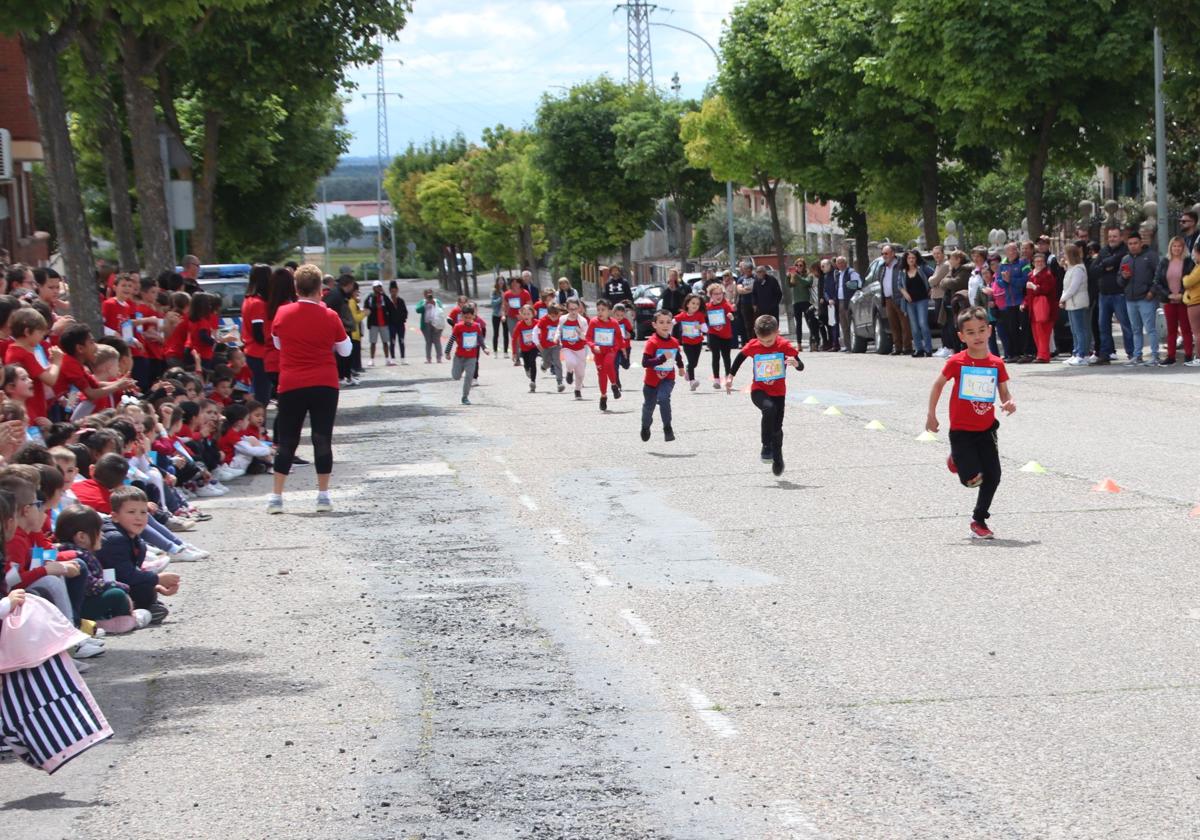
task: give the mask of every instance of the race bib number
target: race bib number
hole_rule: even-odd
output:
[[[672,348],[670,349],[661,349],[658,353],[664,357],[664,361],[660,364],[655,366],[655,370],[659,372],[669,372],[673,370],[675,366],[674,359],[676,354],[676,350]]]
[[[519,310],[521,305],[520,298],[508,298],[508,305],[511,310]]]
[[[987,367],[964,366],[960,371],[958,396],[961,399],[973,402],[994,403],[996,399],[999,380],[999,368]]]
[[[563,342],[571,343],[578,342],[579,338],[579,330],[577,326],[566,325],[561,328],[561,334]]]
[[[121,323],[121,336],[126,342],[130,342],[134,340],[134,330],[132,320],[126,320]]]
[[[707,316],[709,327],[719,328],[724,327],[727,322],[726,311],[722,308],[717,309],[711,309],[707,311]]]
[[[545,306],[540,306],[537,310],[537,316],[540,318],[547,316],[548,310]]]
[[[597,328],[594,332],[595,342],[598,346],[605,347],[610,347],[614,345],[615,335],[615,330],[612,328]]]
[[[523,345],[531,347],[534,346],[534,329],[521,330],[521,340]]]
[[[37,344],[33,349],[33,354],[40,365],[44,368],[48,368],[50,365],[49,359],[45,349],[41,344]]]
[[[547,335],[549,344],[550,343],[556,342],[558,338],[558,327],[552,327],[547,329]]]
[[[680,324],[683,338],[699,338],[701,334],[701,328],[700,324],[694,321],[685,321]]]
[[[463,332],[461,336],[462,342],[461,342],[463,350],[475,350],[478,346],[478,333],[473,331],[471,332]]]
[[[754,357],[754,381],[759,382],[773,382],[785,377],[785,357],[783,353],[772,353],[770,354],[759,354]]]

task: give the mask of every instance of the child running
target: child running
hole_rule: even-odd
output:
[[[951,452],[946,464],[965,487],[980,488],[970,528],[973,539],[994,539],[994,534],[987,526],[991,504],[1001,479],[1001,466],[998,451],[998,421],[995,416],[995,405],[999,396],[1001,408],[1010,415],[1017,409],[1007,386],[1009,377],[1003,360],[990,352],[988,344],[991,332],[986,310],[975,305],[960,312],[956,320],[958,335],[967,348],[948,358],[930,393],[926,430],[933,433],[938,431],[937,409],[944,386],[951,381],[957,383],[951,394],[949,410]]]
[[[708,288],[708,301],[705,307],[705,314],[707,325],[708,344],[712,360],[713,389],[721,388],[720,373],[720,365],[723,359],[726,373],[726,387],[729,391],[732,371],[730,364],[731,349],[733,345],[732,319],[735,313],[734,308],[726,298],[724,287],[719,283],[713,283]]]
[[[587,336],[589,325],[587,317],[581,313],[581,303],[576,297],[567,301],[567,313],[560,318],[558,339],[561,349],[561,362],[566,371],[566,382],[574,385],[574,395],[576,400],[582,400],[582,389],[587,357],[586,350],[588,345]]]
[[[702,301],[700,295],[690,294],[684,298],[683,310],[673,318],[679,327],[679,334],[683,352],[687,359],[686,377],[693,392],[698,388],[699,383],[695,376],[695,370],[700,356],[705,334],[709,331],[705,313],[701,311]]]
[[[744,361],[751,357],[754,379],[751,389],[752,402],[761,412],[762,461],[771,461],[773,475],[780,476],[784,470],[782,451],[783,434],[782,427],[786,403],[786,366],[789,360],[799,372],[805,368],[798,356],[798,349],[778,334],[778,321],[770,315],[758,316],[754,323],[756,337],[743,346],[733,364],[730,375],[726,381],[727,392],[731,392],[733,378]]]
[[[644,376],[641,438],[644,442],[649,440],[655,406],[657,405],[663,425],[664,441],[670,442],[675,440],[672,424],[671,397],[676,377],[676,368],[683,373],[683,362],[678,341],[671,335],[673,320],[669,310],[660,310],[655,313],[653,322],[654,333],[645,344],[642,365],[645,370]]]
[[[560,354],[561,350],[558,342],[559,328],[559,320],[565,311],[553,302],[547,306],[547,314],[538,320],[539,342],[543,370],[549,369],[556,378],[558,393],[564,392],[565,388]]]
[[[465,303],[461,309],[459,322],[455,324],[445,349],[446,356],[450,354],[451,348],[456,347],[451,372],[453,380],[463,380],[461,403],[470,406],[469,393],[475,377],[480,352],[490,355],[485,346],[485,333],[481,323],[476,319],[476,306],[472,303]]]
[[[614,399],[619,399],[621,395],[620,386],[616,382],[615,368],[618,350],[624,346],[619,323],[611,317],[611,305],[607,299],[599,299],[596,304],[597,317],[590,322],[586,335],[586,339],[596,364],[600,393],[600,411],[607,411],[607,395],[609,384],[612,383]]]
[[[536,391],[537,366],[540,353],[539,337],[540,329],[534,318],[534,311],[532,305],[526,304],[519,309],[519,318],[516,324],[514,338],[512,345],[514,359],[518,359],[523,363],[525,371],[529,379],[529,391],[532,393]]]

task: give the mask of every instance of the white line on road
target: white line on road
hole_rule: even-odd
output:
[[[686,684],[680,684],[680,686],[688,696],[689,701],[699,718],[714,731],[718,738],[731,738],[737,736],[737,730],[727,716],[715,708],[715,704],[697,689]]]
[[[497,463],[502,464],[507,464],[507,459],[502,455],[496,455],[492,457]]]
[[[518,496],[518,501],[529,510],[532,512],[536,512],[540,509],[534,500],[527,495],[523,494]]]
[[[773,801],[770,806],[782,824],[793,830],[791,835],[794,840],[815,840],[824,836],[814,823],[809,818],[800,805],[795,800],[786,799]]]
[[[612,582],[605,576],[600,574],[596,566],[589,562],[580,561],[577,565],[589,578],[590,582],[594,585],[600,587],[612,587]]]
[[[515,485],[520,485],[523,481],[510,470],[505,470],[504,473],[510,482]]]
[[[455,472],[447,462],[423,462],[422,463],[402,464],[373,468],[368,468],[368,477],[374,478],[397,477],[452,476]]]
[[[556,545],[568,545],[569,541],[560,529],[548,529],[546,533]]]
[[[1188,612],[1188,618],[1192,620],[1200,620],[1200,609],[1194,608]]]
[[[651,646],[660,644],[658,639],[654,638],[653,632],[649,626],[644,620],[631,610],[625,609],[620,612],[622,617],[631,627],[634,631],[635,635],[645,644]]]

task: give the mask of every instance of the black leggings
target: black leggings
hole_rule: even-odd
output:
[[[520,355],[525,371],[531,382],[535,382],[537,377],[537,371],[538,361],[540,357],[540,350],[536,347],[532,349],[522,351]]]
[[[504,352],[508,353],[508,336],[507,323],[499,315],[492,315],[493,335],[493,354],[498,353],[498,347],[502,334],[504,341]]]
[[[767,447],[776,447],[781,444],[783,435],[782,428],[786,404],[786,396],[771,396],[760,390],[752,390],[751,394],[752,402],[762,412],[761,423],[762,446]]]
[[[1001,464],[998,452],[998,421],[985,431],[950,430],[949,435],[952,456],[961,482],[964,486],[977,477],[983,476],[972,518],[983,526],[990,514],[990,507],[1001,480]]]
[[[727,376],[731,369],[731,356],[732,338],[723,338],[710,334],[708,338],[708,345],[712,359],[712,373],[714,378],[718,378],[720,373],[720,363],[722,359]]]
[[[686,369],[688,382],[695,380],[695,369],[698,363],[703,344],[697,343],[695,344],[683,344],[682,346],[687,362]]]
[[[315,469],[318,475],[331,474],[333,465],[332,444],[332,433],[337,410],[339,389],[326,386],[313,386],[291,390],[278,394],[278,408],[275,426],[277,450],[274,461],[274,472],[285,475],[289,474],[301,436],[306,415],[310,420]]]

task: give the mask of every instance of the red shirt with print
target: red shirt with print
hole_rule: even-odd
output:
[[[559,342],[561,346],[574,351],[583,350],[587,345],[587,336],[589,328],[589,320],[583,315],[573,316],[568,314],[561,316],[559,323]]]
[[[47,417],[47,405],[46,386],[38,377],[47,369],[32,352],[14,341],[8,348],[5,354],[5,364],[14,364],[23,367],[33,380],[33,394],[26,402],[25,406],[30,425],[37,419]]]
[[[746,358],[751,367],[753,375],[752,391],[762,391],[770,396],[781,397],[786,395],[786,379],[787,359],[797,357],[799,353],[795,346],[782,337],[778,337],[770,347],[763,344],[756,338],[751,340],[740,350],[740,354]]]
[[[547,348],[558,344],[558,332],[559,318],[551,316],[548,314],[537,321],[539,332],[539,338],[542,347]]]
[[[624,346],[620,325],[615,319],[609,318],[605,319],[595,318],[590,321],[586,335],[586,340],[594,355],[600,356],[615,352]],[[601,343],[609,340],[608,344]]]
[[[530,294],[527,290],[522,289],[516,292],[510,290],[503,293],[503,304],[505,317],[509,319],[515,319],[519,317],[519,311],[521,306],[525,304],[532,304],[532,298]]]
[[[678,365],[681,358],[681,348],[679,343],[672,335],[665,339],[659,337],[655,332],[646,342],[644,346],[644,355],[648,357],[655,357],[661,354],[666,357],[659,366],[644,368],[644,385],[655,388],[662,381],[675,378]]]
[[[1005,363],[1001,358],[990,353],[984,358],[972,358],[965,349],[948,358],[942,370],[942,376],[953,384],[950,401],[949,413],[951,430],[976,431],[988,431],[996,422],[995,412],[996,402],[999,398],[999,385],[1009,380]]]
[[[464,321],[454,325],[452,335],[455,346],[455,356],[461,358],[478,358],[485,336],[485,330],[477,317],[476,319],[469,324]]]
[[[732,324],[731,319],[734,314],[734,307],[726,300],[722,300],[719,304],[705,303],[705,315],[708,326],[708,333],[719,338],[732,339]]]
[[[693,313],[681,312],[676,315],[674,319],[680,326],[682,343],[686,345],[698,345],[703,343],[707,317],[705,312],[698,310]]]
[[[531,322],[527,324],[523,321],[518,321],[515,327],[515,333],[517,337],[517,346],[518,352],[524,352],[539,349],[536,342],[540,328],[538,322]]]

